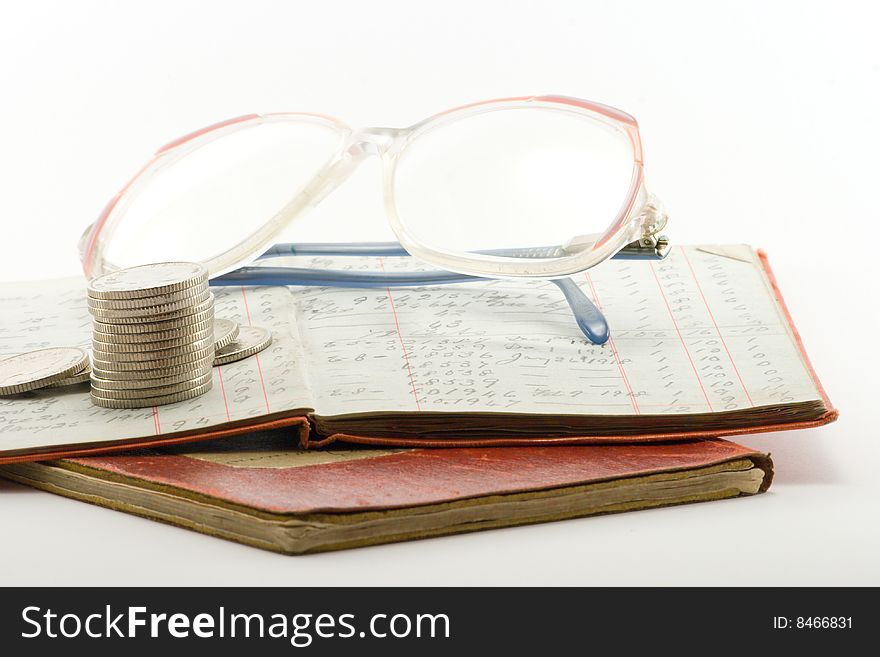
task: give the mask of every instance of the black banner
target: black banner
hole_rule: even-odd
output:
[[[6,588],[0,595],[0,645],[4,654],[60,654],[63,649],[85,650],[91,655],[135,655],[162,650],[161,655],[198,654],[225,655],[254,650],[258,655],[317,654],[449,655],[455,649],[485,649],[514,655],[560,647],[586,656],[607,645],[621,655],[635,650],[685,654],[704,654],[735,649],[764,655],[768,649],[844,649],[861,645],[877,631],[877,605],[869,602],[875,592],[863,589],[544,589],[343,589],[24,589]]]

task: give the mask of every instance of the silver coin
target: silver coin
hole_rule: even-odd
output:
[[[158,322],[146,322],[139,324],[115,324],[93,321],[93,335],[98,336],[103,341],[137,342],[142,341],[154,341],[189,336],[195,333],[207,330],[213,326],[213,317],[191,322],[189,318],[181,318],[174,320]]]
[[[233,320],[219,318],[214,320],[214,333],[215,349],[219,350],[234,341],[237,337],[239,333],[239,325]]]
[[[203,323],[213,325],[214,313],[213,305],[206,305],[193,314],[169,316],[158,316],[154,319],[142,317],[115,317],[111,318],[105,317],[95,317],[94,330],[107,333],[140,333],[160,331],[178,327],[185,327]],[[137,330],[126,330],[126,327],[132,327]]]
[[[94,404],[104,407],[121,409],[130,408],[141,408],[169,404],[187,400],[197,397],[211,390],[212,386],[212,380],[207,383],[188,390],[167,395],[150,397],[146,397],[138,399],[115,399],[106,397],[96,393],[94,388],[91,393],[91,399]]]
[[[93,367],[106,371],[121,370],[125,371],[138,370],[163,370],[167,368],[186,365],[204,360],[207,356],[215,354],[211,341],[208,346],[199,351],[177,356],[141,361],[108,360],[101,358],[93,357],[92,362]]]
[[[124,324],[167,321],[198,316],[199,320],[213,319],[214,297],[209,291],[207,298],[196,305],[190,305],[174,310],[170,310],[160,307],[155,307],[162,311],[154,314],[146,312],[149,308],[134,310],[98,310],[90,307],[90,312],[95,319],[104,323],[115,324]]]
[[[247,326],[241,326],[236,340],[221,349],[217,350],[214,360],[215,366],[233,362],[247,358],[261,351],[270,345],[272,340],[271,333],[267,330],[259,327]]]
[[[89,361],[87,351],[77,347],[51,347],[13,356],[0,360],[0,395],[17,394],[46,386],[69,377],[81,371]]]
[[[87,297],[87,306],[103,310],[112,309],[137,309],[154,306],[188,302],[194,299],[206,296],[209,288],[206,283],[174,292],[152,296],[120,299],[106,299]]]
[[[116,380],[99,378],[93,371],[91,381],[93,388],[101,390],[130,390],[160,388],[166,386],[206,379],[213,376],[213,369],[203,367],[201,371],[183,373],[178,375],[154,378],[140,378],[129,380]]]
[[[49,385],[39,388],[42,390],[56,389],[90,382],[91,370],[90,365],[88,365],[79,372],[66,378],[56,381]]]
[[[109,399],[140,399],[148,397],[155,397],[168,395],[203,386],[211,381],[213,372],[209,372],[200,376],[182,381],[148,388],[100,388],[94,385],[91,390],[97,395]]]
[[[99,299],[125,299],[154,296],[171,293],[204,284],[208,278],[208,273],[204,266],[198,263],[176,262],[166,262],[141,265],[105,274],[90,281],[88,288],[89,296]]]
[[[213,336],[210,335],[204,339],[187,344],[166,349],[146,351],[116,350],[111,344],[108,349],[98,348],[98,343],[93,343],[92,353],[94,358],[110,362],[147,361],[163,361],[196,353],[207,352],[214,343]]]
[[[186,346],[196,342],[214,338],[212,327],[207,329],[181,338],[151,341],[145,340],[135,342],[126,340],[122,341],[114,339],[120,337],[130,337],[124,334],[118,335],[93,333],[92,346],[97,351],[121,352],[125,351],[136,352],[156,351]],[[141,336],[154,334],[134,334]]]
[[[198,361],[178,365],[148,369],[119,369],[102,367],[99,361],[92,363],[93,376],[103,380],[122,380],[127,381],[144,380],[182,376],[186,378],[193,378],[205,372],[211,365],[214,357],[210,356]]]
[[[162,300],[163,297],[153,297],[133,300],[140,302],[147,302],[140,305],[120,305],[129,302],[125,300],[98,300],[88,299],[87,304],[90,314],[95,315],[101,313],[108,317],[121,316],[141,316],[145,317],[178,311],[197,306],[207,300],[210,294],[210,289],[206,286],[202,286],[198,293],[183,299],[167,302]]]

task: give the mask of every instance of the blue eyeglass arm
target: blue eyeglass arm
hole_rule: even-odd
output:
[[[410,255],[399,242],[354,242],[350,243],[277,243],[260,256],[259,259],[287,256],[376,256],[383,257],[406,256]]]
[[[470,282],[484,279],[467,275],[444,271],[410,272],[379,272],[283,267],[246,266],[211,280],[210,284],[215,286],[232,285],[287,285],[333,287],[368,288],[419,286]]]
[[[357,243],[280,243],[276,244],[261,255],[259,259],[288,256],[368,256],[389,257],[406,256],[410,255],[399,242],[359,242]],[[658,255],[649,249],[639,250],[632,250],[625,248],[612,256],[613,259],[632,260],[661,260],[666,255]],[[493,250],[478,251],[477,253],[500,255],[514,255],[517,249]],[[558,249],[558,247],[539,247],[525,251],[535,251],[550,252]]]
[[[244,267],[211,280],[212,286],[239,285],[292,285],[353,288],[375,288],[421,286],[460,283],[489,280],[484,278],[440,270],[421,272],[364,272],[341,270],[325,270],[304,268],[251,266]],[[258,259],[295,255],[306,256],[381,256],[392,257],[409,255],[399,243],[387,243],[317,244],[276,244]],[[595,344],[604,344],[610,336],[610,330],[604,315],[571,279],[552,280],[562,292],[581,331],[589,341]]]

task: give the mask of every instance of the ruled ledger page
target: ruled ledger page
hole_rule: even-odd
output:
[[[372,289],[256,287],[214,288],[217,316],[271,329],[274,343],[255,357],[215,368],[213,390],[196,399],[148,409],[122,410],[94,407],[85,385],[0,398],[0,455],[27,449],[129,440],[215,427],[259,417],[315,411],[319,416],[419,411],[586,415],[696,414],[822,400],[754,250],[747,246],[677,247],[661,262],[611,260],[573,279],[605,311],[612,329],[612,340],[601,346],[589,344],[580,332],[560,291],[550,282],[485,281],[429,288]],[[91,326],[82,279],[0,285],[0,357],[50,346],[90,345]],[[418,270],[411,258],[277,258],[269,264],[360,270]]]
[[[430,288],[371,289],[291,288],[319,416],[384,411],[432,411],[626,415],[707,413],[822,399],[752,247],[737,246],[675,247],[666,259],[660,262],[611,260],[573,279],[606,312],[613,338],[603,346],[589,344],[581,334],[560,291],[551,282],[486,281]],[[363,270],[410,270],[417,268],[410,258],[298,258],[284,259],[292,266]]]
[[[213,390],[195,399],[151,408],[130,410],[102,408],[91,404],[88,384],[38,391],[10,397],[0,397],[0,454],[23,449],[143,438],[212,427],[272,414],[314,407],[298,332],[293,322],[293,300],[286,287],[245,288],[212,288],[215,295],[215,315],[272,330],[273,344],[256,357],[214,368]],[[81,278],[30,283],[0,284],[0,357],[51,346],[90,346],[92,321],[87,309],[85,283]]]

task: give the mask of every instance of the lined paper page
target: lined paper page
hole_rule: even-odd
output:
[[[274,344],[254,358],[214,368],[213,390],[195,399],[154,408],[125,410],[99,408],[91,403],[86,385],[0,398],[0,453],[34,447],[47,447],[147,437],[192,430],[294,409],[312,408],[312,398],[305,373],[299,338],[293,321],[291,297],[286,288],[236,288],[214,288],[216,316],[264,327],[272,331]],[[84,282],[79,279],[0,285],[0,355],[10,355],[43,347],[64,345],[89,346],[91,338],[91,317],[87,312]]]
[[[678,247],[662,262],[612,260],[573,279],[606,312],[613,336],[605,346],[591,345],[584,340],[561,293],[551,282],[485,281],[452,286],[364,290],[332,288],[292,288],[319,415],[380,411],[453,411],[623,415],[700,413],[821,399],[752,249],[745,245],[719,248]],[[320,258],[286,258],[288,265],[361,270],[414,270],[411,258]]]
[[[154,409],[128,410],[102,409],[91,404],[86,386],[0,398],[0,454],[30,448],[134,439],[210,427],[269,414],[311,409],[323,416],[390,411],[493,412],[568,415],[688,414],[736,410],[822,399],[756,257],[749,246],[676,247],[664,262],[610,261],[573,280],[607,312],[613,339],[599,347],[584,340],[561,293],[551,282],[485,281],[451,286],[365,290],[334,288],[215,288],[217,315],[272,329],[274,344],[257,357],[215,369],[214,389],[200,398]],[[91,327],[81,280],[0,285],[0,356],[49,346],[89,344]],[[284,258],[290,265],[353,270],[418,270],[410,258],[321,258]]]

